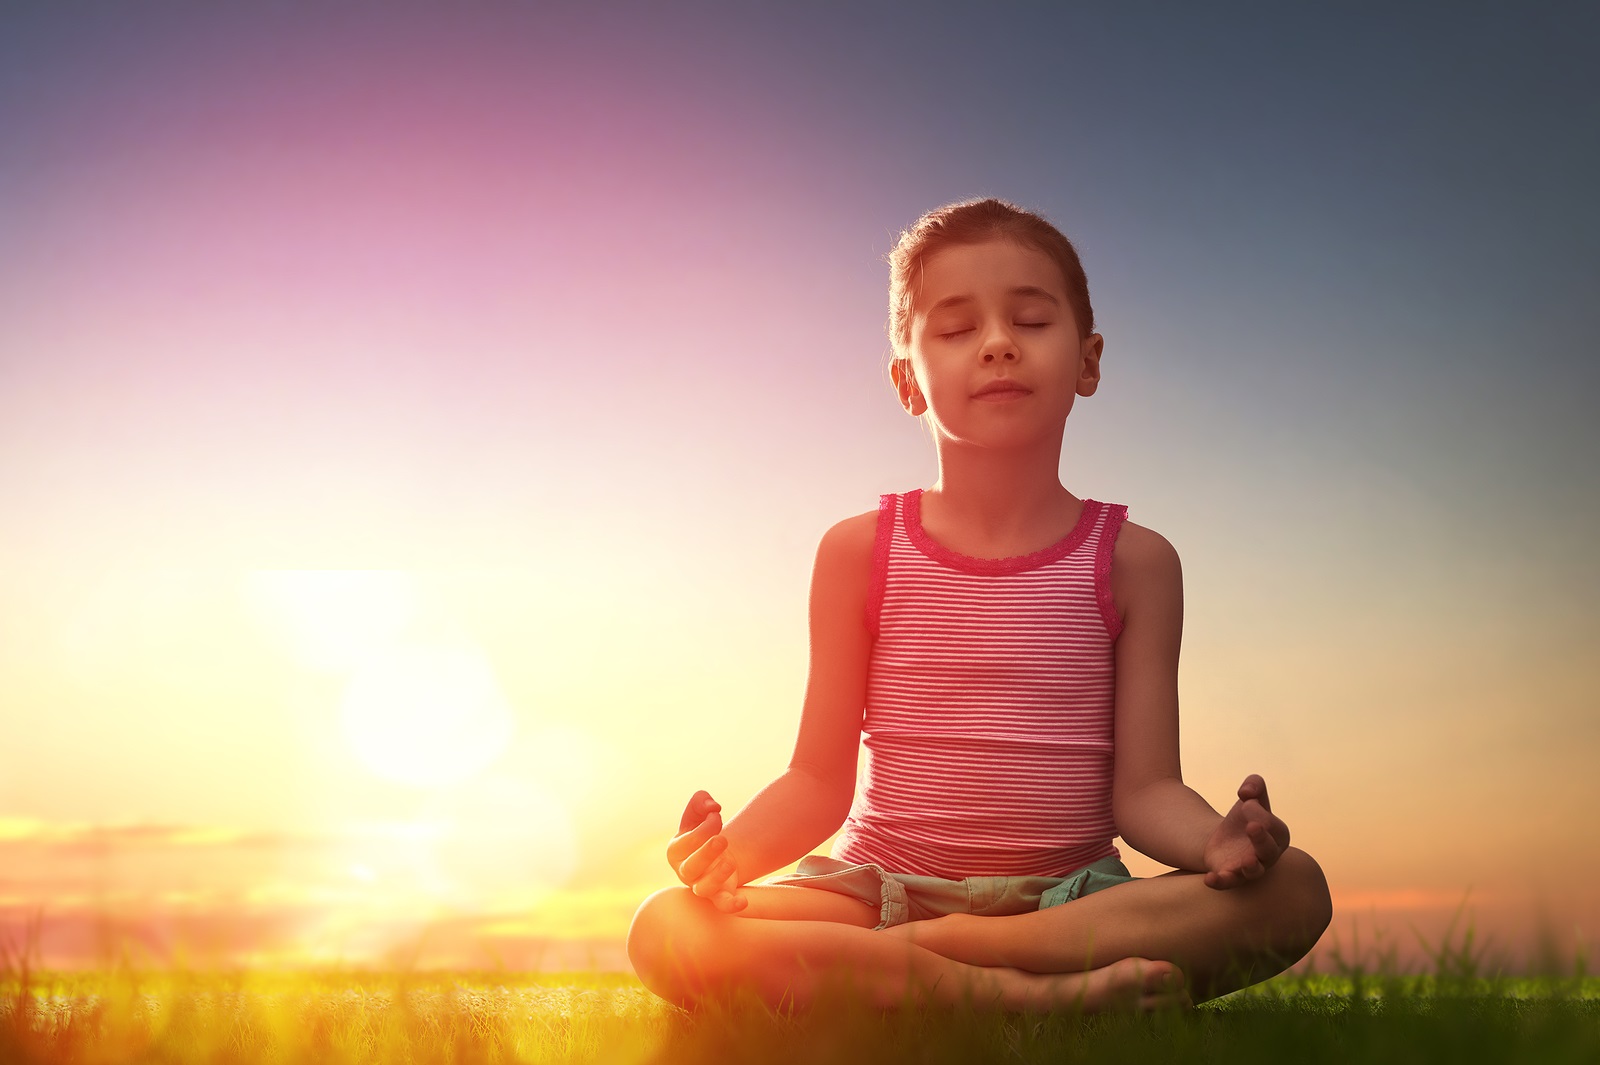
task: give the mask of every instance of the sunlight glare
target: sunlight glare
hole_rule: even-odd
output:
[[[438,787],[464,781],[487,767],[502,755],[514,731],[513,715],[487,657],[475,647],[415,644],[394,646],[366,657],[346,686],[340,709],[341,727],[354,752],[365,767],[382,778],[416,787]]]
[[[580,801],[588,797],[598,785],[597,769],[603,758],[614,762],[618,756],[604,747],[586,730],[568,724],[550,724],[537,728],[527,739],[531,750],[530,765],[533,776],[553,792],[570,801]]]
[[[434,798],[424,813],[423,821],[430,829],[431,846],[420,853],[426,863],[418,870],[435,893],[449,902],[483,905],[523,905],[566,882],[575,871],[578,857],[577,833],[567,807],[542,789],[520,780],[495,774]]]
[[[356,668],[363,658],[392,643],[414,619],[417,611],[417,590],[411,577],[404,572],[368,570],[261,570],[246,575],[244,591],[246,601],[255,616],[287,642],[297,661],[308,669],[344,674]]]

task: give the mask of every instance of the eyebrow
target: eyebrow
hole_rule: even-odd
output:
[[[1042,298],[1059,307],[1061,302],[1050,292],[1036,286],[1018,286],[1009,290],[1009,295],[1020,297]],[[965,295],[957,295],[944,298],[931,306],[927,312],[928,317],[945,308],[974,302],[973,297]]]

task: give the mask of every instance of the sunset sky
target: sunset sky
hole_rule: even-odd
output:
[[[1102,386],[1068,421],[1061,478],[1075,494],[1124,504],[1183,556],[1187,610],[1182,676],[1184,777],[1223,810],[1246,773],[1264,773],[1277,809],[1329,875],[1340,934],[1384,925],[1404,952],[1464,903],[1500,944],[1523,951],[1541,913],[1565,947],[1600,936],[1599,778],[1600,516],[1600,301],[1600,10],[1571,3],[1460,12],[1418,5],[1075,12],[1076,5],[569,5],[501,2],[470,5],[6,5],[0,31],[0,939],[42,912],[46,956],[79,964],[118,941],[268,962],[389,960],[415,948],[439,963],[610,963],[641,897],[671,882],[662,847],[697,787],[735,809],[784,766],[794,737],[806,666],[805,598],[815,544],[829,524],[934,478],[933,449],[888,388],[884,254],[920,212],[952,200],[995,194],[1042,212],[1078,243],[1105,343]]]

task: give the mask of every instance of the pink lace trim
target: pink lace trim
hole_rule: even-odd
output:
[[[1057,560],[1071,553],[1087,539],[1105,505],[1093,499],[1084,499],[1082,512],[1076,525],[1064,538],[1055,544],[1030,554],[1000,559],[982,559],[958,553],[940,544],[927,535],[920,522],[920,498],[923,490],[918,489],[905,494],[905,525],[910,540],[928,558],[964,572],[982,575],[1014,574],[1030,570]]]
[[[896,495],[885,494],[880,497],[878,518],[868,593],[866,616],[867,629],[875,639],[878,635],[881,610],[887,579],[888,560],[896,510]]]
[[[1112,567],[1115,542],[1127,515],[1127,507],[1123,505],[1108,505],[1105,524],[1101,531],[1097,547],[1095,566],[1095,585],[1098,604],[1109,635],[1114,642],[1119,637],[1124,623],[1116,611],[1110,576]]]

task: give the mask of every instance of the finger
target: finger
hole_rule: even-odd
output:
[[[1245,780],[1245,787],[1254,784],[1251,797],[1257,800],[1264,809],[1270,811],[1270,803],[1264,778],[1257,774],[1252,774]],[[1240,792],[1243,798],[1243,785]]]
[[[712,900],[714,904],[720,911],[731,914],[739,912],[747,906],[748,901],[741,892],[723,892],[716,895]]]
[[[1242,804],[1241,812],[1247,823],[1260,823],[1264,828],[1276,841],[1280,850],[1288,848],[1290,835],[1287,824],[1258,800]]]
[[[1258,823],[1265,827],[1270,827],[1274,821],[1279,820],[1275,815],[1258,800],[1242,800],[1237,808],[1241,817],[1247,824]]]
[[[674,871],[678,871],[685,860],[713,839],[718,838],[722,830],[721,812],[713,811],[693,829],[676,837],[668,843],[667,852],[668,861]]]
[[[705,790],[698,790],[690,799],[681,817],[678,831],[680,835],[691,830],[702,821],[713,810],[720,811],[720,806]]]
[[[707,840],[704,844],[682,859],[674,868],[682,882],[691,885],[706,878],[715,864],[724,856],[728,844],[725,836],[717,835]]]
[[[683,860],[721,832],[722,824],[719,812],[714,811],[690,831],[673,838],[669,843],[667,849],[669,863],[676,870]]]
[[[725,912],[732,912],[744,908],[746,901],[732,861],[722,860],[714,864],[697,884],[691,886],[691,890],[712,902]]]
[[[1265,824],[1253,823],[1247,827],[1247,832],[1259,861],[1265,866],[1273,865],[1281,854],[1281,849],[1276,839]]]
[[[725,856],[717,856],[702,874],[690,884],[693,893],[703,898],[713,899],[720,894],[731,893],[735,886],[731,881],[736,872],[733,863]],[[685,883],[689,883],[689,878],[684,876]]]

